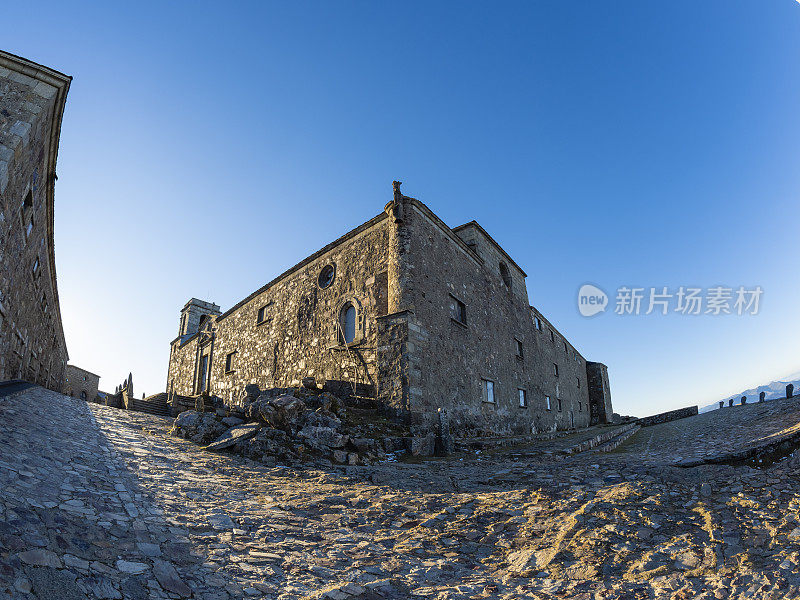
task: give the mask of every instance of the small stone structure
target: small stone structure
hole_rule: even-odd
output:
[[[49,68],[0,50],[0,226],[2,230],[0,252],[0,380],[21,379],[58,391],[63,389],[68,356],[62,325],[56,281],[53,230],[56,165],[62,117],[71,78]]]
[[[63,393],[70,396],[93,402],[98,402],[99,398],[98,393],[100,376],[74,365],[68,364],[66,370]]]
[[[121,408],[128,408],[134,398],[133,393],[132,373],[129,373],[128,377],[119,385],[115,389],[115,393],[106,395],[106,405]]]
[[[356,398],[364,396],[379,402],[388,412],[405,418],[415,434],[433,449],[443,409],[452,435],[460,437],[511,435],[576,428],[609,421],[613,414],[607,368],[603,364],[590,362],[529,302],[525,272],[475,220],[451,229],[421,202],[403,195],[395,181],[392,199],[380,214],[311,255],[223,313],[217,304],[192,298],[181,311],[178,337],[171,343],[166,393],[190,397],[206,391],[231,404],[241,397],[247,383],[266,388],[299,387],[310,377],[317,385],[338,386]]]
[[[724,401],[719,401],[719,407],[721,410],[724,406]]]
[[[759,393],[759,402],[764,402],[765,400],[766,393],[763,391]]]
[[[786,398],[791,398],[793,397],[794,385],[789,383],[786,387]]]
[[[742,396],[740,401],[741,405],[745,405],[747,402],[747,398],[746,396]]]

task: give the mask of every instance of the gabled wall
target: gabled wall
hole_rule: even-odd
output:
[[[397,226],[408,230],[409,250],[401,264],[408,277],[401,308],[407,311],[395,319],[407,322],[406,369],[398,369],[407,379],[408,406],[420,431],[432,430],[439,408],[445,409],[455,435],[508,435],[589,425],[588,395],[584,360],[568,346],[570,352],[561,355],[553,346],[548,335],[535,329],[532,311],[528,304],[523,272],[511,262],[506,262],[512,274],[512,286],[508,286],[498,267],[499,262],[509,259],[483,231],[473,227],[477,245],[467,244],[470,232],[462,228],[457,236],[424,205],[416,200],[404,199],[404,220]],[[452,297],[462,302],[466,309],[466,324],[453,320],[451,313]],[[494,383],[495,403],[485,402],[484,379]],[[519,390],[526,391],[528,407],[520,407]],[[546,395],[551,395],[551,410],[545,408]],[[522,343],[522,357],[517,355],[517,339]],[[553,363],[559,364],[559,377],[554,374]]]
[[[381,214],[300,263],[239,303],[224,314],[211,318],[208,330],[172,342],[167,390],[184,395],[197,394],[198,358],[209,354],[210,391],[226,400],[236,400],[248,383],[255,383],[263,387],[286,387],[299,385],[304,377],[315,377],[318,383],[341,382],[345,385],[376,386],[376,319],[387,312],[388,283],[387,278],[388,222],[385,214]],[[352,343],[343,344],[339,327],[343,309],[350,302],[356,309],[356,335]],[[329,287],[322,288],[319,279],[321,270],[330,264],[334,269],[334,277]],[[231,371],[226,369],[226,357],[233,353]],[[259,323],[258,314],[265,306],[264,319]]]

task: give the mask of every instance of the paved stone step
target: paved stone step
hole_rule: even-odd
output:
[[[512,446],[546,440],[552,440],[587,431],[590,428],[580,428],[582,429],[563,430],[552,432],[544,432],[535,434],[519,436],[497,437],[469,438],[456,438],[455,443],[457,451],[476,450],[485,450]]]
[[[617,448],[640,430],[641,426],[635,423],[630,427],[626,427],[620,434],[608,441],[596,447],[594,451],[597,452],[610,452]]]
[[[133,399],[130,405],[130,409],[136,411],[159,416],[170,416],[170,409],[165,401],[150,401]]]
[[[639,430],[639,425],[634,422],[619,427],[585,440],[578,444],[564,449],[562,453],[567,455],[571,455],[590,450],[621,436],[634,429]]]

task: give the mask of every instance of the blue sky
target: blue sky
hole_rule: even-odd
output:
[[[587,358],[608,364],[616,411],[641,415],[716,399],[800,370],[796,239],[800,214],[800,6],[795,0],[554,2],[490,3],[420,2],[164,3],[17,3],[4,7],[3,48],[74,76],[64,119],[56,198],[56,252],[61,306],[71,361],[101,375],[101,389],[111,390],[132,370],[137,393],[164,390],[170,341],[176,336],[179,310],[192,295],[228,307],[310,253],[379,212],[391,195],[391,180],[404,180],[403,191],[424,201],[452,227],[476,218],[527,271],[530,300],[560,328]],[[587,281],[612,293],[620,286],[761,286],[764,292],[757,316],[579,316],[575,293]]]

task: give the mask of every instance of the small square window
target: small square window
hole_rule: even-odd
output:
[[[270,319],[270,308],[271,304],[267,304],[259,308],[257,315],[257,324],[262,324]]]
[[[450,314],[452,319],[466,326],[466,312],[464,303],[460,301],[451,295],[450,298]]]
[[[545,405],[547,410],[551,410],[551,400],[550,396],[545,396]]]
[[[528,406],[527,394],[526,390],[522,389],[518,389],[519,405],[520,408],[527,408]]]
[[[225,361],[225,369],[226,373],[230,373],[234,371],[235,367],[235,356],[237,352],[233,350],[233,352],[227,354]]]
[[[515,338],[516,357],[519,358],[523,358],[524,356],[523,345],[521,341]]]
[[[495,403],[495,399],[494,382],[490,380],[482,379],[483,395],[483,401],[489,403]]]
[[[559,369],[557,364],[555,363],[553,363],[554,376],[557,377],[559,377]]]

